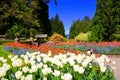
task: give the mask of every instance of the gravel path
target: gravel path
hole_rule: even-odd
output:
[[[115,66],[116,68],[115,72],[114,70],[115,80],[120,80],[120,57],[116,56],[109,56],[109,57],[111,60],[116,62]]]

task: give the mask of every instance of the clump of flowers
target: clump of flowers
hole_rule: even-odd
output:
[[[2,63],[2,66],[0,66],[0,78],[5,76],[8,70],[10,69],[10,65],[6,63],[7,61],[7,59],[5,59],[2,57],[0,57],[0,63]]]
[[[109,66],[109,64],[112,64],[110,60],[106,55],[102,55],[99,57],[98,57],[94,54],[88,55],[90,54],[81,54],[75,55],[75,53],[72,53],[68,52],[65,54],[60,54],[60,53],[56,55],[52,55],[52,54],[49,50],[49,54],[48,54],[37,52],[30,53],[28,52],[19,56],[13,56],[9,55],[8,58],[11,60],[12,64],[10,69],[10,67],[6,62],[6,60],[2,58],[0,58],[0,62],[1,60],[3,64],[1,68],[0,66],[0,73],[4,73],[5,74],[0,74],[0,78],[2,79],[4,78],[9,80],[14,79],[14,80],[18,79],[23,80],[79,80],[77,79],[84,80],[114,80],[113,70],[112,67]],[[18,61],[18,63],[15,62]]]

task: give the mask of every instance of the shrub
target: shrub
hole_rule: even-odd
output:
[[[90,36],[91,32],[86,32],[88,33],[81,33],[74,38],[76,41],[88,41],[88,37]]]
[[[16,37],[23,37],[25,38],[30,35],[28,34],[30,33],[28,29],[23,27],[23,26],[16,24],[14,26],[9,29],[6,33],[6,38],[9,39],[14,39]]]
[[[61,35],[57,33],[55,33],[50,37],[50,41],[56,42],[60,42],[64,41],[64,37]]]
[[[120,41],[120,34],[113,34],[113,40],[116,41]]]

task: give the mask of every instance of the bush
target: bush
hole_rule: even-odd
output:
[[[91,32],[86,32],[88,33],[81,33],[74,38],[76,41],[88,41],[88,37],[90,36]]]
[[[120,34],[113,34],[113,41],[120,41]]]
[[[61,35],[57,33],[55,33],[50,37],[50,41],[56,42],[60,42],[64,41],[64,37]]]
[[[23,27],[23,26],[16,24],[6,32],[6,38],[9,39],[14,39],[16,37],[23,37],[25,38],[30,35],[28,34],[30,33],[28,29]]]

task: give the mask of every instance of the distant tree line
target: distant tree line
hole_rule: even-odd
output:
[[[120,39],[120,13],[119,15],[120,9],[120,1],[118,0],[97,0],[96,5],[96,11],[94,16],[93,19],[90,20],[89,17],[86,17],[82,20],[78,20],[74,21],[70,29],[70,38],[74,38],[80,33],[85,33],[90,31],[91,33],[91,34],[88,39],[88,41],[98,41],[96,42],[103,41],[119,41]]]

